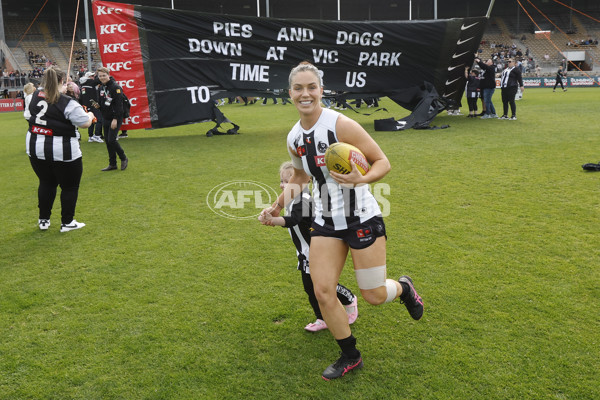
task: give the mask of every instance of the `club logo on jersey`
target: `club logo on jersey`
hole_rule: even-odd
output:
[[[299,145],[296,149],[296,152],[298,156],[298,157],[302,157],[302,156],[306,155],[306,146],[304,145],[300,146]]]
[[[325,159],[324,155],[317,155],[315,156],[314,157],[316,166],[319,167],[323,167],[326,165],[325,160]]]
[[[328,147],[328,145],[327,144],[323,142],[319,142],[317,148],[320,153],[325,153]]]
[[[52,129],[49,129],[33,125],[31,131],[32,133],[49,136],[53,136],[53,132]]]
[[[38,94],[39,97],[44,98],[45,98],[45,93],[43,91],[39,91]]]
[[[368,228],[364,229],[360,229],[356,231],[358,239],[359,238],[364,238],[370,235],[371,234],[371,230]]]

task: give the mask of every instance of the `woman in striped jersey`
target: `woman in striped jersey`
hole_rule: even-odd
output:
[[[301,193],[303,186],[313,177],[313,196],[315,204],[315,217],[312,226],[310,250],[310,268],[316,296],[325,321],[341,350],[340,358],[324,370],[322,377],[326,380],[339,378],[349,371],[363,366],[362,356],[356,347],[356,340],[351,331],[346,313],[336,295],[336,287],[349,250],[351,254],[358,286],[364,299],[374,305],[391,302],[399,297],[406,306],[412,318],[419,320],[423,313],[423,303],[413,286],[411,278],[403,275],[398,281],[386,278],[386,236],[385,227],[378,204],[367,186],[383,178],[390,171],[390,163],[380,147],[358,123],[335,111],[321,107],[323,88],[318,69],[310,63],[304,62],[292,69],[289,78],[289,94],[299,113],[300,119],[288,134],[287,146],[294,169],[288,185],[273,205],[262,212],[263,217],[267,214],[278,216],[282,208]],[[346,142],[359,148],[372,166],[363,177],[354,164],[351,173],[344,175],[328,171],[324,161],[324,154],[328,147],[334,142]]]
[[[38,223],[40,230],[47,230],[50,225],[50,217],[58,186],[61,187],[61,232],[82,228],[86,224],[76,221],[74,217],[80,180],[82,175],[82,155],[79,143],[80,137],[77,127],[86,128],[90,126],[94,117],[90,111],[86,113],[77,101],[65,95],[66,87],[63,83],[65,74],[57,68],[51,67],[44,72],[41,88],[35,91],[24,114],[29,123],[29,128],[26,138],[26,151],[33,169],[39,179],[38,196],[39,219]]]

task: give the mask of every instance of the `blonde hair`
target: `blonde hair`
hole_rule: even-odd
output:
[[[57,103],[60,97],[60,86],[64,80],[65,76],[65,73],[57,67],[51,66],[45,70],[43,76],[41,84],[43,88],[45,95],[45,99],[48,103],[53,104]]]
[[[33,83],[29,82],[24,86],[23,91],[26,94],[24,95],[28,95],[32,94],[35,90],[35,87]]]
[[[109,75],[110,75],[110,70],[106,67],[99,67],[98,69],[97,67],[96,73],[101,72],[103,72]]]
[[[293,170],[293,165],[291,161],[287,161],[282,163],[279,169],[279,170],[280,175],[283,171],[290,169]]]
[[[292,69],[289,75],[289,87],[291,88],[292,84],[292,80],[294,76],[300,72],[306,72],[304,71],[312,72],[318,79],[320,87],[322,85],[322,81],[321,76],[317,67],[307,61],[304,61]]]

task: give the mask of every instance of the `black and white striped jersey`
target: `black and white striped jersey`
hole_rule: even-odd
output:
[[[296,252],[298,259],[298,269],[302,270],[306,273],[310,273],[308,262],[309,258],[310,236],[310,229],[313,218],[313,202],[309,192],[308,187],[306,187],[299,196],[296,197],[286,208],[286,215],[283,216],[285,223],[284,227],[288,228],[290,236],[296,248]]]
[[[340,113],[329,109],[322,109],[321,115],[315,125],[307,130],[303,129],[299,121],[294,126],[288,134],[287,142],[288,148],[294,149],[299,158],[292,154],[292,161],[295,166],[300,165],[300,161],[305,172],[313,177],[313,196],[315,207],[315,223],[326,228],[336,230],[342,230],[366,221],[381,214],[379,206],[369,189],[369,185],[364,185],[354,188],[343,188],[331,177],[325,164],[324,155],[330,144],[338,142],[336,131],[336,123]]]
[[[25,114],[29,116],[29,128],[26,138],[26,153],[31,157],[43,160],[60,161],[66,162],[76,160],[82,156],[79,143],[80,135],[75,125],[82,125],[88,121],[88,115],[77,101],[62,95],[56,104],[50,104],[46,102],[42,91],[36,91],[33,95]]]

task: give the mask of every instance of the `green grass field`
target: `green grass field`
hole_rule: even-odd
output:
[[[363,125],[388,155],[393,169],[383,182],[390,186],[390,214],[387,218],[389,276],[411,275],[425,302],[425,316],[416,323],[399,303],[374,307],[359,299],[360,316],[353,327],[366,367],[337,381],[323,382],[319,373],[338,357],[338,347],[326,330],[313,335],[302,328],[313,319],[295,264],[295,252],[286,230],[262,226],[254,219],[227,219],[210,211],[206,198],[212,188],[229,181],[252,180],[278,189],[278,166],[288,158],[284,139],[298,116],[293,106],[226,105],[221,110],[241,127],[240,135],[205,137],[210,123],[150,131],[133,131],[121,143],[131,161],[126,171],[100,172],[108,163],[105,145],[83,141],[84,169],[76,215],[87,227],[70,233],[59,234],[60,203],[57,199],[49,232],[37,229],[37,179],[24,152],[26,124],[20,113],[0,114],[1,157],[0,270],[0,399],[395,399],[600,399],[600,282],[598,234],[600,173],[583,173],[582,163],[600,161],[600,134],[597,121],[600,93],[595,87],[552,93],[550,89],[529,89],[518,104],[518,121],[484,120],[442,114],[433,121],[435,125],[451,124],[449,129],[374,133],[373,118],[403,117],[409,113],[385,100],[382,104],[390,110],[370,117],[344,111]],[[349,263],[340,282],[358,290]],[[498,90],[493,101],[501,108]]]

